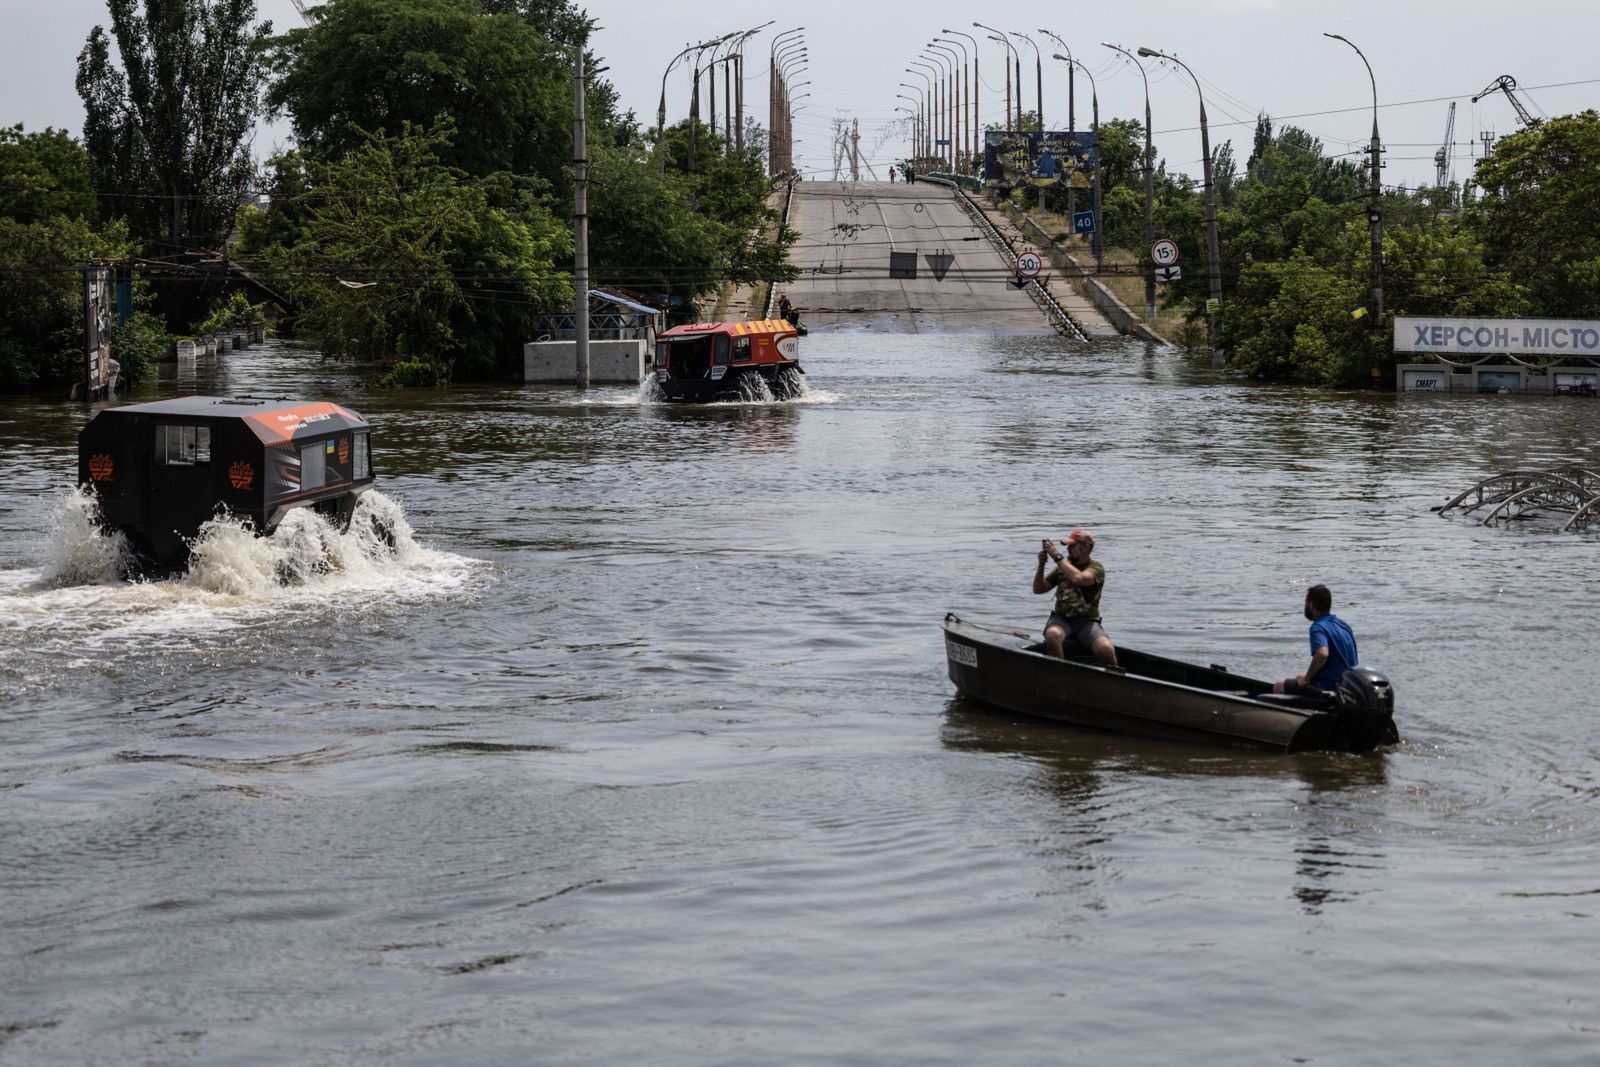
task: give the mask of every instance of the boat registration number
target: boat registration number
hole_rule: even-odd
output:
[[[978,665],[978,657],[976,648],[955,642],[947,638],[945,642],[948,660],[975,669]]]

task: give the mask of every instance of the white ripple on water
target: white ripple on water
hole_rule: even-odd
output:
[[[731,407],[802,406],[832,405],[843,399],[842,395],[832,391],[814,388],[806,377],[801,377],[799,395],[783,400],[774,397],[764,380],[746,396],[718,400],[701,406],[724,408]],[[581,402],[594,407],[631,407],[644,408],[672,403],[661,394],[653,378],[646,378],[633,390],[612,390],[587,394]]]

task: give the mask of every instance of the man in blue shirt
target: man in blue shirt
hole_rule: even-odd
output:
[[[1304,608],[1305,617],[1311,621],[1310,634],[1311,662],[1306,672],[1295,677],[1280,680],[1274,684],[1274,693],[1302,694],[1315,691],[1332,692],[1345,670],[1358,665],[1357,644],[1351,628],[1341,619],[1331,613],[1331,593],[1327,587],[1319,584],[1307,590]]]

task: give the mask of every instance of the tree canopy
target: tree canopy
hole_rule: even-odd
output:
[[[112,31],[96,25],[78,59],[77,87],[85,107],[84,134],[94,184],[105,216],[126,218],[135,237],[174,253],[190,246],[218,247],[229,232],[254,170],[249,142],[258,113],[265,76],[263,49],[270,36],[270,23],[257,24],[253,0],[107,0]],[[121,66],[111,57],[111,39],[115,39]]]
[[[1532,304],[1539,314],[1556,317],[1600,317],[1600,114],[1592,110],[1542,121],[1501,139],[1478,165],[1473,179],[1482,192],[1471,216],[1484,241],[1486,259],[1491,265],[1525,281]]]
[[[328,354],[380,365],[391,385],[445,382],[456,374],[492,374],[504,344],[519,347],[531,334],[533,313],[571,299],[570,281],[556,264],[571,253],[570,231],[508,177],[480,183],[444,163],[453,133],[447,121],[426,131],[406,123],[399,134],[369,133],[349,152],[330,161],[311,160],[295,205],[302,219],[292,244],[259,249],[296,297],[301,324]]]
[[[29,134],[20,125],[0,129],[0,215],[22,223],[38,222],[51,217],[95,220],[96,202],[90,177],[89,156],[79,144],[64,131],[49,128]]]

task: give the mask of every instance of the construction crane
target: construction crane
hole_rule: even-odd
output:
[[[1434,159],[1436,167],[1436,186],[1442,189],[1449,186],[1453,177],[1453,158],[1451,153],[1456,111],[1456,101],[1450,101],[1446,128],[1442,145],[1435,155]]]
[[[1471,98],[1471,102],[1475,104],[1484,97],[1498,90],[1503,91],[1513,107],[1522,125],[1530,125],[1535,120],[1514,93],[1517,86],[1516,80],[1510,75],[1502,75],[1478,94]]]
[[[314,25],[316,20],[314,16],[310,13],[304,0],[292,0],[294,5],[307,25]]]

